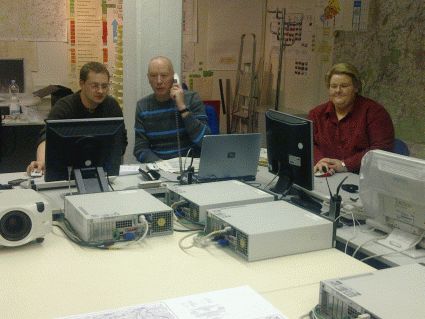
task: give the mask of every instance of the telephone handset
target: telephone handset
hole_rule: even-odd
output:
[[[175,115],[176,127],[177,135],[176,133],[177,140],[177,144],[179,160],[179,164],[180,176],[182,176],[183,172],[182,160],[181,155],[181,145],[179,129],[179,112],[177,108],[176,107]],[[176,84],[180,86],[180,79],[178,74],[176,73],[174,73],[174,77],[173,84]]]
[[[176,84],[180,85],[180,79],[178,74],[176,73],[174,73],[174,78],[173,83]]]

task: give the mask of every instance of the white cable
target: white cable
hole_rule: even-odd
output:
[[[186,162],[191,152],[192,152],[192,148],[189,148],[186,154],[183,164],[183,168],[185,171],[186,167]]]
[[[186,200],[181,200],[176,202],[173,203],[173,205],[172,203],[170,207],[174,210],[179,206],[186,203]]]
[[[344,251],[345,254],[347,254],[348,245],[350,241],[354,239],[356,237],[357,237],[356,231],[355,220],[353,213],[351,212],[352,219],[353,223],[353,232],[354,234],[352,238],[347,239]],[[338,218],[342,216],[340,214],[340,216]]]
[[[200,247],[205,247],[209,245],[214,237],[218,235],[222,235],[227,233],[227,232],[231,231],[232,227],[228,226],[223,229],[215,231],[212,232],[205,236],[200,237],[196,237],[193,239],[195,246]]]
[[[149,229],[149,224],[146,219],[144,215],[142,215],[138,218],[141,218],[141,222],[142,220],[144,225],[145,225],[145,229],[143,235],[137,240],[138,242],[144,240],[146,237],[148,233]]]
[[[352,255],[352,257],[356,257],[355,256],[359,250],[367,244],[371,242],[375,242],[375,241],[383,239],[387,237],[389,235],[385,235],[375,238],[370,239],[366,241],[359,245],[358,246],[355,250]]]
[[[361,261],[363,262],[370,259],[384,256],[397,253],[401,253],[410,249],[414,247],[419,243],[421,242],[425,235],[425,230],[419,237],[417,241],[416,241],[408,247],[404,249],[400,250],[395,250],[387,253],[379,254],[367,257],[360,260]]]
[[[184,250],[189,249],[195,246],[201,248],[208,246],[211,242],[212,238],[218,235],[220,235],[225,234],[231,230],[231,226],[228,226],[223,229],[215,231],[212,232],[204,236],[199,236],[205,232],[202,232],[192,233],[185,236],[180,239],[178,244],[179,244],[180,249]],[[195,236],[197,237],[194,237],[191,244],[186,246],[183,245],[183,241],[188,238]]]
[[[195,233],[191,233],[186,235],[179,240],[178,244],[180,249],[184,251],[193,247],[194,246],[194,242],[192,240],[192,243],[190,245],[186,246],[183,245],[183,241],[187,238],[200,234],[202,232],[197,232]]]

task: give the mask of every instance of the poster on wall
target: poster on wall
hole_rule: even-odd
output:
[[[197,9],[198,0],[183,0],[183,36],[182,59],[182,72],[191,72],[195,70],[195,45],[198,41],[198,18]]]
[[[325,99],[327,94],[323,79],[331,61],[333,42],[334,19],[324,19],[327,6],[334,5],[337,0],[324,0],[312,1],[302,0],[296,1],[270,0],[268,3],[266,19],[265,60],[266,67],[272,69],[273,78],[277,79],[280,71],[281,79],[280,84],[276,79],[272,85],[272,93],[274,102],[279,101],[279,109],[300,114],[306,114],[313,106],[317,105]],[[281,43],[285,48],[280,52]],[[282,55],[281,67],[278,66]]]
[[[93,61],[100,62],[106,64],[111,74],[111,89],[110,94],[116,97],[119,103],[122,104],[122,80],[123,76],[122,55],[122,26],[123,22],[122,7],[122,0],[69,0],[69,42],[70,82],[73,89],[78,89],[79,70],[85,63]]]

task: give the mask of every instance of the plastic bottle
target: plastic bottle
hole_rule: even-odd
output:
[[[10,85],[9,86],[10,106],[9,111],[11,116],[13,117],[17,117],[20,113],[20,105],[18,96],[19,90],[19,86],[17,85],[15,80],[12,80]]]

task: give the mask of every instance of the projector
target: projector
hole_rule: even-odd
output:
[[[40,243],[44,240],[44,236],[52,230],[52,214],[49,204],[46,199],[35,191],[30,189],[14,189],[10,190],[0,191],[0,246],[9,246],[11,247],[23,245],[34,240]]]

